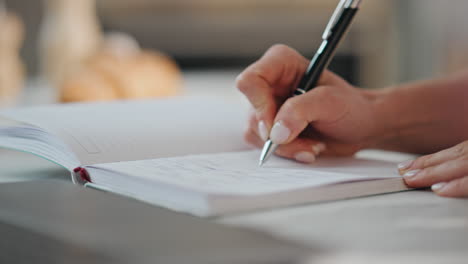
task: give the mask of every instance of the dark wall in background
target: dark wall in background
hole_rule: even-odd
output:
[[[245,68],[249,65],[257,60],[262,55],[249,57],[247,56],[224,56],[226,57],[218,56],[203,56],[199,57],[195,56],[189,57],[175,54],[174,57],[182,68],[188,70],[192,69],[201,70],[205,69],[207,70],[211,69],[236,68]],[[359,58],[351,55],[337,55],[330,64],[329,69],[339,75],[346,80],[356,85],[360,84],[359,77]],[[313,57],[314,53],[304,54],[309,59]]]
[[[163,11],[157,8],[153,10],[146,10],[141,14],[137,11],[130,12],[116,11],[101,5],[99,7],[99,15],[105,31],[122,31],[130,33],[136,37],[143,47],[162,50],[173,56],[184,70],[203,69],[243,68],[258,59],[267,48],[276,43],[284,43],[295,47],[307,57],[311,58],[320,41],[321,31],[331,11],[326,8],[324,12],[320,12],[323,18],[314,17],[309,20],[302,10],[297,13],[303,18],[288,21],[283,28],[279,28],[275,10],[257,16],[249,11],[241,10],[234,14],[219,15],[219,11],[207,18],[204,9],[188,10],[180,7]],[[7,7],[20,15],[26,24],[26,37],[22,52],[22,56],[26,62],[29,73],[35,76],[38,72],[38,46],[37,42],[43,10],[42,1],[32,0],[6,0]],[[353,83],[358,83],[358,70],[359,62],[358,57],[341,52],[331,64],[331,69]],[[290,11],[283,16],[294,17],[295,11]],[[187,21],[183,22],[183,17],[187,17]]]

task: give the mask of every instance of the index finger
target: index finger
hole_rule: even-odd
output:
[[[250,66],[237,77],[237,88],[245,95],[256,110],[258,120],[263,120],[270,129],[277,110],[277,99],[282,97],[286,98],[290,96],[293,89],[294,89],[303,73],[306,69],[308,61],[294,50],[284,45],[275,45],[268,50],[259,60]]]

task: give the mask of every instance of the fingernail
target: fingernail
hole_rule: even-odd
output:
[[[403,177],[409,179],[407,178],[411,178],[417,175],[420,171],[421,170],[413,170],[406,172],[403,176]]]
[[[281,121],[277,122],[276,122],[271,131],[270,135],[270,139],[276,144],[281,144],[287,141],[291,133],[290,129],[283,125]]]
[[[398,164],[397,166],[399,170],[405,170],[409,168],[410,168],[414,161],[415,160],[409,160]]]
[[[264,122],[265,121],[260,121],[258,125],[258,129],[261,139],[264,141],[268,140],[269,134],[266,126]]]
[[[300,162],[305,163],[311,163],[315,161],[315,155],[309,152],[300,152],[295,155],[295,159]]]
[[[431,187],[432,191],[436,191],[434,192],[440,191],[444,186],[445,188],[446,184],[445,182],[440,182],[442,183],[433,184]]]
[[[319,155],[321,153],[326,149],[326,145],[323,143],[319,143],[314,145],[313,144],[312,149],[315,154],[315,155]]]

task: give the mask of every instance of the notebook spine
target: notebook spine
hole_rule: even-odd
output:
[[[79,167],[78,167],[74,169],[72,173],[72,179],[73,183],[84,186],[87,184],[92,182],[88,172],[85,168]]]

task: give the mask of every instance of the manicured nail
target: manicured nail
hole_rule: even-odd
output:
[[[313,153],[307,152],[300,152],[295,155],[295,159],[300,162],[305,163],[311,163],[315,161],[315,155]]]
[[[415,160],[409,160],[398,164],[397,166],[399,170],[405,170],[409,168],[410,168],[414,161]]]
[[[436,191],[434,192],[440,191],[444,186],[445,188],[446,184],[445,182],[440,182],[442,183],[433,184],[431,187],[432,191]]]
[[[277,122],[276,122],[271,131],[270,135],[270,139],[276,144],[282,144],[287,141],[291,133],[290,129],[283,125],[281,121]]]
[[[321,153],[326,149],[326,145],[323,143],[319,143],[314,145],[313,144],[312,149],[315,155],[319,155]]]
[[[269,134],[266,126],[264,122],[265,121],[260,121],[258,124],[258,129],[261,139],[264,141],[268,140]]]
[[[407,178],[411,178],[417,175],[421,170],[417,169],[419,170],[413,170],[406,172],[403,176],[403,177],[409,179]]]

